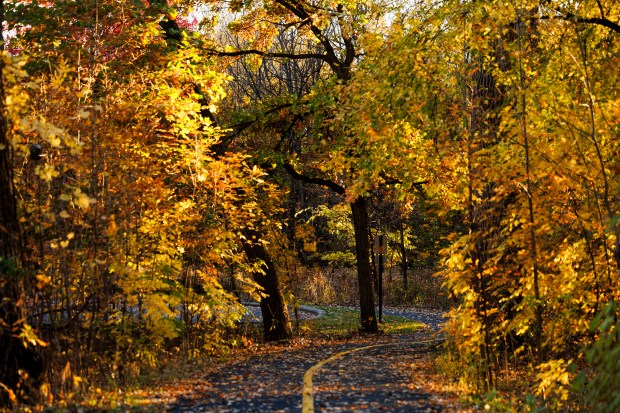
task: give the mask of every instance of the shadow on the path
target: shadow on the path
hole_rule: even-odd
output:
[[[365,350],[324,366],[315,376],[315,411],[405,411],[409,412],[424,411],[441,411],[440,407],[429,402],[428,394],[413,390],[408,374],[403,373],[402,366],[427,350],[428,346],[415,345],[415,338],[411,336],[383,336],[371,341],[315,345],[311,344],[266,354],[261,354],[222,365],[218,371],[204,378],[210,385],[208,389],[179,398],[176,404],[169,407],[171,412],[295,412],[301,411],[303,375],[313,365],[337,353],[370,344],[378,344],[384,341],[390,345],[373,348],[371,352]]]

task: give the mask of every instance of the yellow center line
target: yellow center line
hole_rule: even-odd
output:
[[[384,346],[402,345],[404,343],[384,343],[361,347],[360,347],[338,353],[314,365],[305,372],[303,379],[302,402],[302,413],[314,413],[314,401],[313,376],[320,368],[329,363],[346,355],[368,349]],[[431,340],[419,341],[405,344],[420,344],[431,343],[439,341],[443,341],[443,339],[435,339]]]

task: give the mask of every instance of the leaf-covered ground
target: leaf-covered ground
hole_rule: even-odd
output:
[[[304,373],[317,363],[341,352],[367,346],[377,346],[345,355],[328,363],[318,370],[313,377],[315,411],[336,412],[350,411],[363,412],[385,411],[398,412],[465,412],[474,410],[461,404],[456,393],[442,376],[436,373],[432,362],[437,353],[436,343],[420,343],[431,338],[440,319],[436,314],[426,313],[428,327],[403,334],[384,334],[377,336],[362,336],[357,334],[335,337],[311,334],[285,343],[263,345],[250,351],[238,352],[226,362],[195,370],[189,374],[190,378],[164,385],[156,391],[142,393],[135,401],[134,410],[145,411],[197,412],[301,412]],[[400,316],[413,316],[406,310],[401,310]],[[417,318],[424,318],[425,314],[416,312]],[[397,310],[386,311],[393,316]],[[339,310],[332,314],[344,315]],[[328,319],[329,325],[336,323]]]

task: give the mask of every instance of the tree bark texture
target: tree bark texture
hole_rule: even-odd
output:
[[[372,274],[369,256],[370,250],[370,246],[368,234],[368,212],[366,199],[363,197],[358,197],[351,205],[356,245],[356,255],[358,278],[360,305],[361,327],[362,331],[372,333],[378,332],[378,326],[376,317],[372,287]]]
[[[260,271],[255,271],[253,274],[254,281],[264,290],[262,292],[267,295],[261,298],[260,305],[263,320],[264,336],[267,341],[274,341],[292,338],[292,331],[288,313],[284,300],[279,287],[279,282],[275,265],[271,259],[264,245],[259,242],[260,237],[257,231],[246,228],[243,232],[245,239],[243,243],[243,249],[250,263],[255,263],[260,262]]]

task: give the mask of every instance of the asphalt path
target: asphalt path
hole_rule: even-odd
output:
[[[276,351],[271,351],[227,362],[205,378],[207,386],[180,398],[167,410],[173,412],[301,412],[304,374],[318,363],[325,362],[313,375],[314,409],[321,412],[342,412],[346,411],[367,412],[383,411],[404,412],[441,412],[442,407],[433,403],[427,394],[412,385],[409,366],[418,357],[431,350],[433,344],[420,342],[430,339],[432,332],[437,330],[442,320],[441,315],[435,312],[412,309],[386,309],[384,313],[421,321],[429,326],[425,331],[411,335],[384,335],[377,338],[354,338],[346,342],[317,344],[309,341]],[[337,354],[354,350],[333,361],[326,360]]]
[[[441,412],[443,407],[431,402],[429,393],[421,392],[409,379],[411,372],[408,367],[429,350],[435,343],[413,341],[407,336],[399,336],[397,342],[372,345],[344,355],[326,365],[318,371],[313,380],[316,384],[314,390],[313,408],[306,409],[307,412],[315,411],[338,412],[352,411],[365,412],[387,411],[392,412]]]
[[[385,315],[390,315],[399,316],[408,319],[422,322],[433,332],[438,332],[445,320],[443,311],[411,308],[387,307],[381,312]]]
[[[439,330],[441,325],[444,321],[443,312],[437,310],[433,310],[404,307],[387,307],[382,310],[383,315],[390,315],[399,316],[407,319],[419,321],[423,323],[433,331]],[[261,322],[262,319],[258,303],[246,303],[247,313],[244,320],[254,322]],[[299,310],[300,318],[305,319],[320,317],[324,315],[324,311],[320,309],[310,306],[300,306]],[[353,307],[343,307],[349,309],[359,311],[359,308]],[[291,315],[295,314],[290,310]]]

